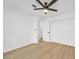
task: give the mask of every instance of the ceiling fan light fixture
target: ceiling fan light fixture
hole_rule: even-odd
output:
[[[46,13],[49,11],[46,9],[43,10],[45,14]]]

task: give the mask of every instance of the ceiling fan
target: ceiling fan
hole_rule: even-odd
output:
[[[54,4],[57,0],[52,0],[49,4],[46,2],[44,2],[44,4],[39,0],[35,0],[43,7],[41,8],[36,8],[38,7],[33,4],[32,6],[34,7],[34,10],[43,10],[46,15],[47,13],[48,10],[57,12],[58,10],[50,8],[49,7]]]

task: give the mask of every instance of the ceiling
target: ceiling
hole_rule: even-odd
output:
[[[47,16],[53,15],[53,16],[62,14],[63,13],[74,12],[75,6],[75,1],[73,0],[59,0],[54,4],[50,7],[58,10],[58,12],[48,11],[48,13],[49,14],[45,15],[42,10],[37,11],[33,10],[32,4],[36,5],[37,7],[41,7],[40,4],[39,4],[34,0],[4,0],[4,7],[10,7],[19,9],[23,11],[31,13],[36,15]],[[40,0],[42,3],[47,2],[48,2],[48,3],[52,1],[53,0]]]

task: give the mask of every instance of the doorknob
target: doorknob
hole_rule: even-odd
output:
[[[50,33],[49,31],[48,33]]]

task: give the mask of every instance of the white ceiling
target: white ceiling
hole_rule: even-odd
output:
[[[4,7],[7,7],[5,6],[10,7],[17,8],[26,12],[32,13],[32,14],[45,16],[43,12],[42,10],[37,11],[33,10],[32,4],[36,5],[38,7],[42,7],[34,0],[4,0]],[[54,8],[58,10],[58,12],[48,11],[48,14],[46,16],[48,16],[53,15],[53,16],[62,14],[63,13],[73,12],[75,8],[75,1],[73,0],[58,0],[55,4],[50,7],[53,8]],[[40,0],[42,3],[47,2],[48,2],[48,3],[52,1],[53,0]]]

